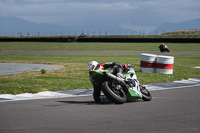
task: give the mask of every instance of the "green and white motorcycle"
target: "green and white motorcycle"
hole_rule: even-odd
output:
[[[126,102],[127,101],[141,99],[145,101],[151,101],[152,97],[150,93],[146,88],[145,86],[141,85],[137,79],[134,69],[131,67],[129,67],[127,72],[125,73],[123,77],[122,76],[114,75],[109,72],[109,70],[93,70],[89,72],[91,77],[94,81],[96,85],[101,86],[101,89],[107,98],[111,101],[117,104],[122,104]]]

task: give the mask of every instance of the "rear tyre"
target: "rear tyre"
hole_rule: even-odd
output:
[[[126,102],[126,95],[121,86],[120,85],[113,82],[107,81],[106,81],[102,84],[101,88],[106,97],[113,102],[117,104],[124,104],[122,103]]]

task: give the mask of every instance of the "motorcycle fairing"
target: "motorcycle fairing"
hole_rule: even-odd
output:
[[[141,93],[140,92],[130,88],[128,90],[127,96],[127,100],[135,100],[143,98],[142,97]]]
[[[101,84],[102,83],[102,79],[104,75],[103,76],[103,72],[110,72],[107,70],[91,70],[93,71],[89,71],[89,73],[91,77],[97,84]]]
[[[127,74],[126,73],[125,79],[137,79],[137,77],[133,68],[130,68],[130,69]]]

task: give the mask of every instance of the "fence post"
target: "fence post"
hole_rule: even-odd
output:
[[[107,36],[107,31],[105,31],[105,35]]]

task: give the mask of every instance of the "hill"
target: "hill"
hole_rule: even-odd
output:
[[[76,34],[77,35],[81,35],[83,30],[85,35],[106,35],[104,34],[113,35],[121,35],[125,34],[127,35],[128,30],[126,29],[121,29],[116,25],[110,25],[109,23],[106,25],[99,25],[94,23],[94,25],[85,26],[81,24],[81,21],[79,26],[68,26],[68,27],[56,24],[45,23],[39,24],[34,23],[20,18],[14,17],[0,17],[0,36],[29,36],[27,35],[34,36],[39,36],[37,35],[46,36],[53,36],[72,35]],[[192,29],[199,30],[200,28],[200,18],[196,18],[198,19],[194,19],[183,22],[177,23],[165,23],[157,27],[151,34],[154,35],[160,34],[164,32],[170,32],[180,30],[188,30]],[[141,35],[141,32],[130,30],[129,35],[133,33],[133,31],[135,35]],[[126,31],[125,33],[123,32]]]
[[[41,35],[45,35],[46,33],[47,37],[49,35],[55,35],[61,32],[63,32],[67,30],[67,28],[63,26],[55,24],[50,24],[46,23],[40,24],[36,24],[26,20],[15,17],[1,17],[0,20],[0,36],[16,36],[23,35],[27,36],[27,33],[30,33],[32,35],[38,35],[38,33],[39,31]]]
[[[198,19],[194,19],[183,22],[177,23],[165,23],[159,26],[155,29],[153,30],[153,34],[160,34],[164,32],[169,32],[181,30],[199,30],[200,28],[200,18],[196,18]]]
[[[200,35],[200,30],[179,30],[177,31],[169,32],[165,32],[160,35]]]

